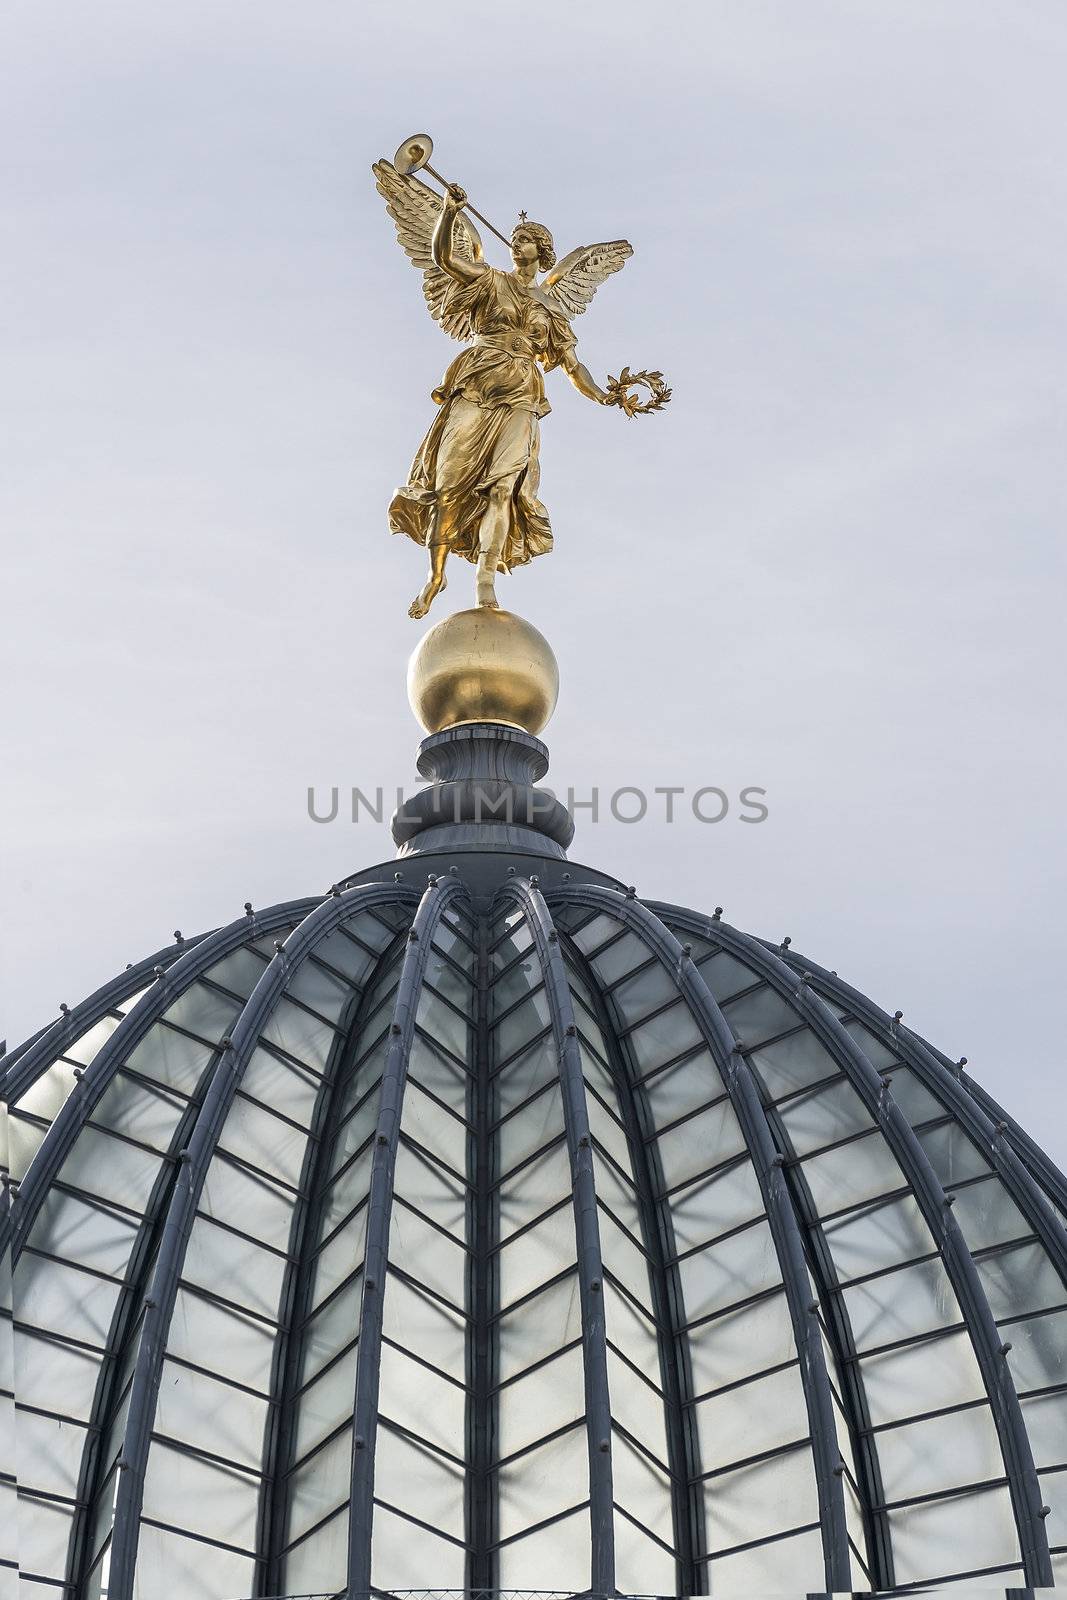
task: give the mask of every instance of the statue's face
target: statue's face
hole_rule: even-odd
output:
[[[536,239],[527,231],[520,228],[512,234],[511,249],[512,257],[516,268],[536,266],[539,260],[539,248]]]

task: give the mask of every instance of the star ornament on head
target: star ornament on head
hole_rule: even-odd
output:
[[[519,210],[518,219],[520,224],[525,223],[528,219],[528,213],[524,210]]]

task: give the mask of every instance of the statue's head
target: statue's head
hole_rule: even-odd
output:
[[[530,265],[536,260],[540,271],[548,271],[555,264],[556,258],[552,236],[548,229],[539,223],[521,219],[513,230],[511,237],[512,258],[517,268]]]

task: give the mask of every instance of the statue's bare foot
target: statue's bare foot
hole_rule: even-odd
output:
[[[427,614],[434,599],[440,591],[447,587],[447,579],[442,576],[439,580],[431,577],[424,586],[420,593],[409,607],[408,616],[414,619],[420,619]]]
[[[479,572],[476,582],[476,602],[479,607],[499,609],[499,603],[496,597],[493,576],[489,574],[483,574]]]

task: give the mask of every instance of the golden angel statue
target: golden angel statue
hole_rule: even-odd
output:
[[[660,373],[622,374],[602,388],[578,359],[570,319],[584,312],[602,282],[623,267],[633,248],[623,239],[574,249],[557,265],[549,229],[522,216],[510,236],[511,271],[488,266],[464,190],[449,183],[442,197],[413,175],[433,147],[427,135],[420,135],[397,152],[396,165],[382,159],[372,168],[405,252],[424,275],[424,294],[432,315],[447,333],[466,344],[431,395],[440,408],[416,454],[407,484],[396,491],[388,512],[391,532],[406,534],[429,551],[428,579],[408,611],[421,619],[446,584],[445,567],[450,552],[477,564],[476,597],[478,606],[497,607],[494,577],[551,550],[553,541],[548,514],[539,497],[539,420],[550,411],[542,375],[560,365],[581,394],[601,404],[620,406],[628,416],[660,408],[671,397]],[[641,405],[631,390],[633,383],[644,383],[653,397]]]

